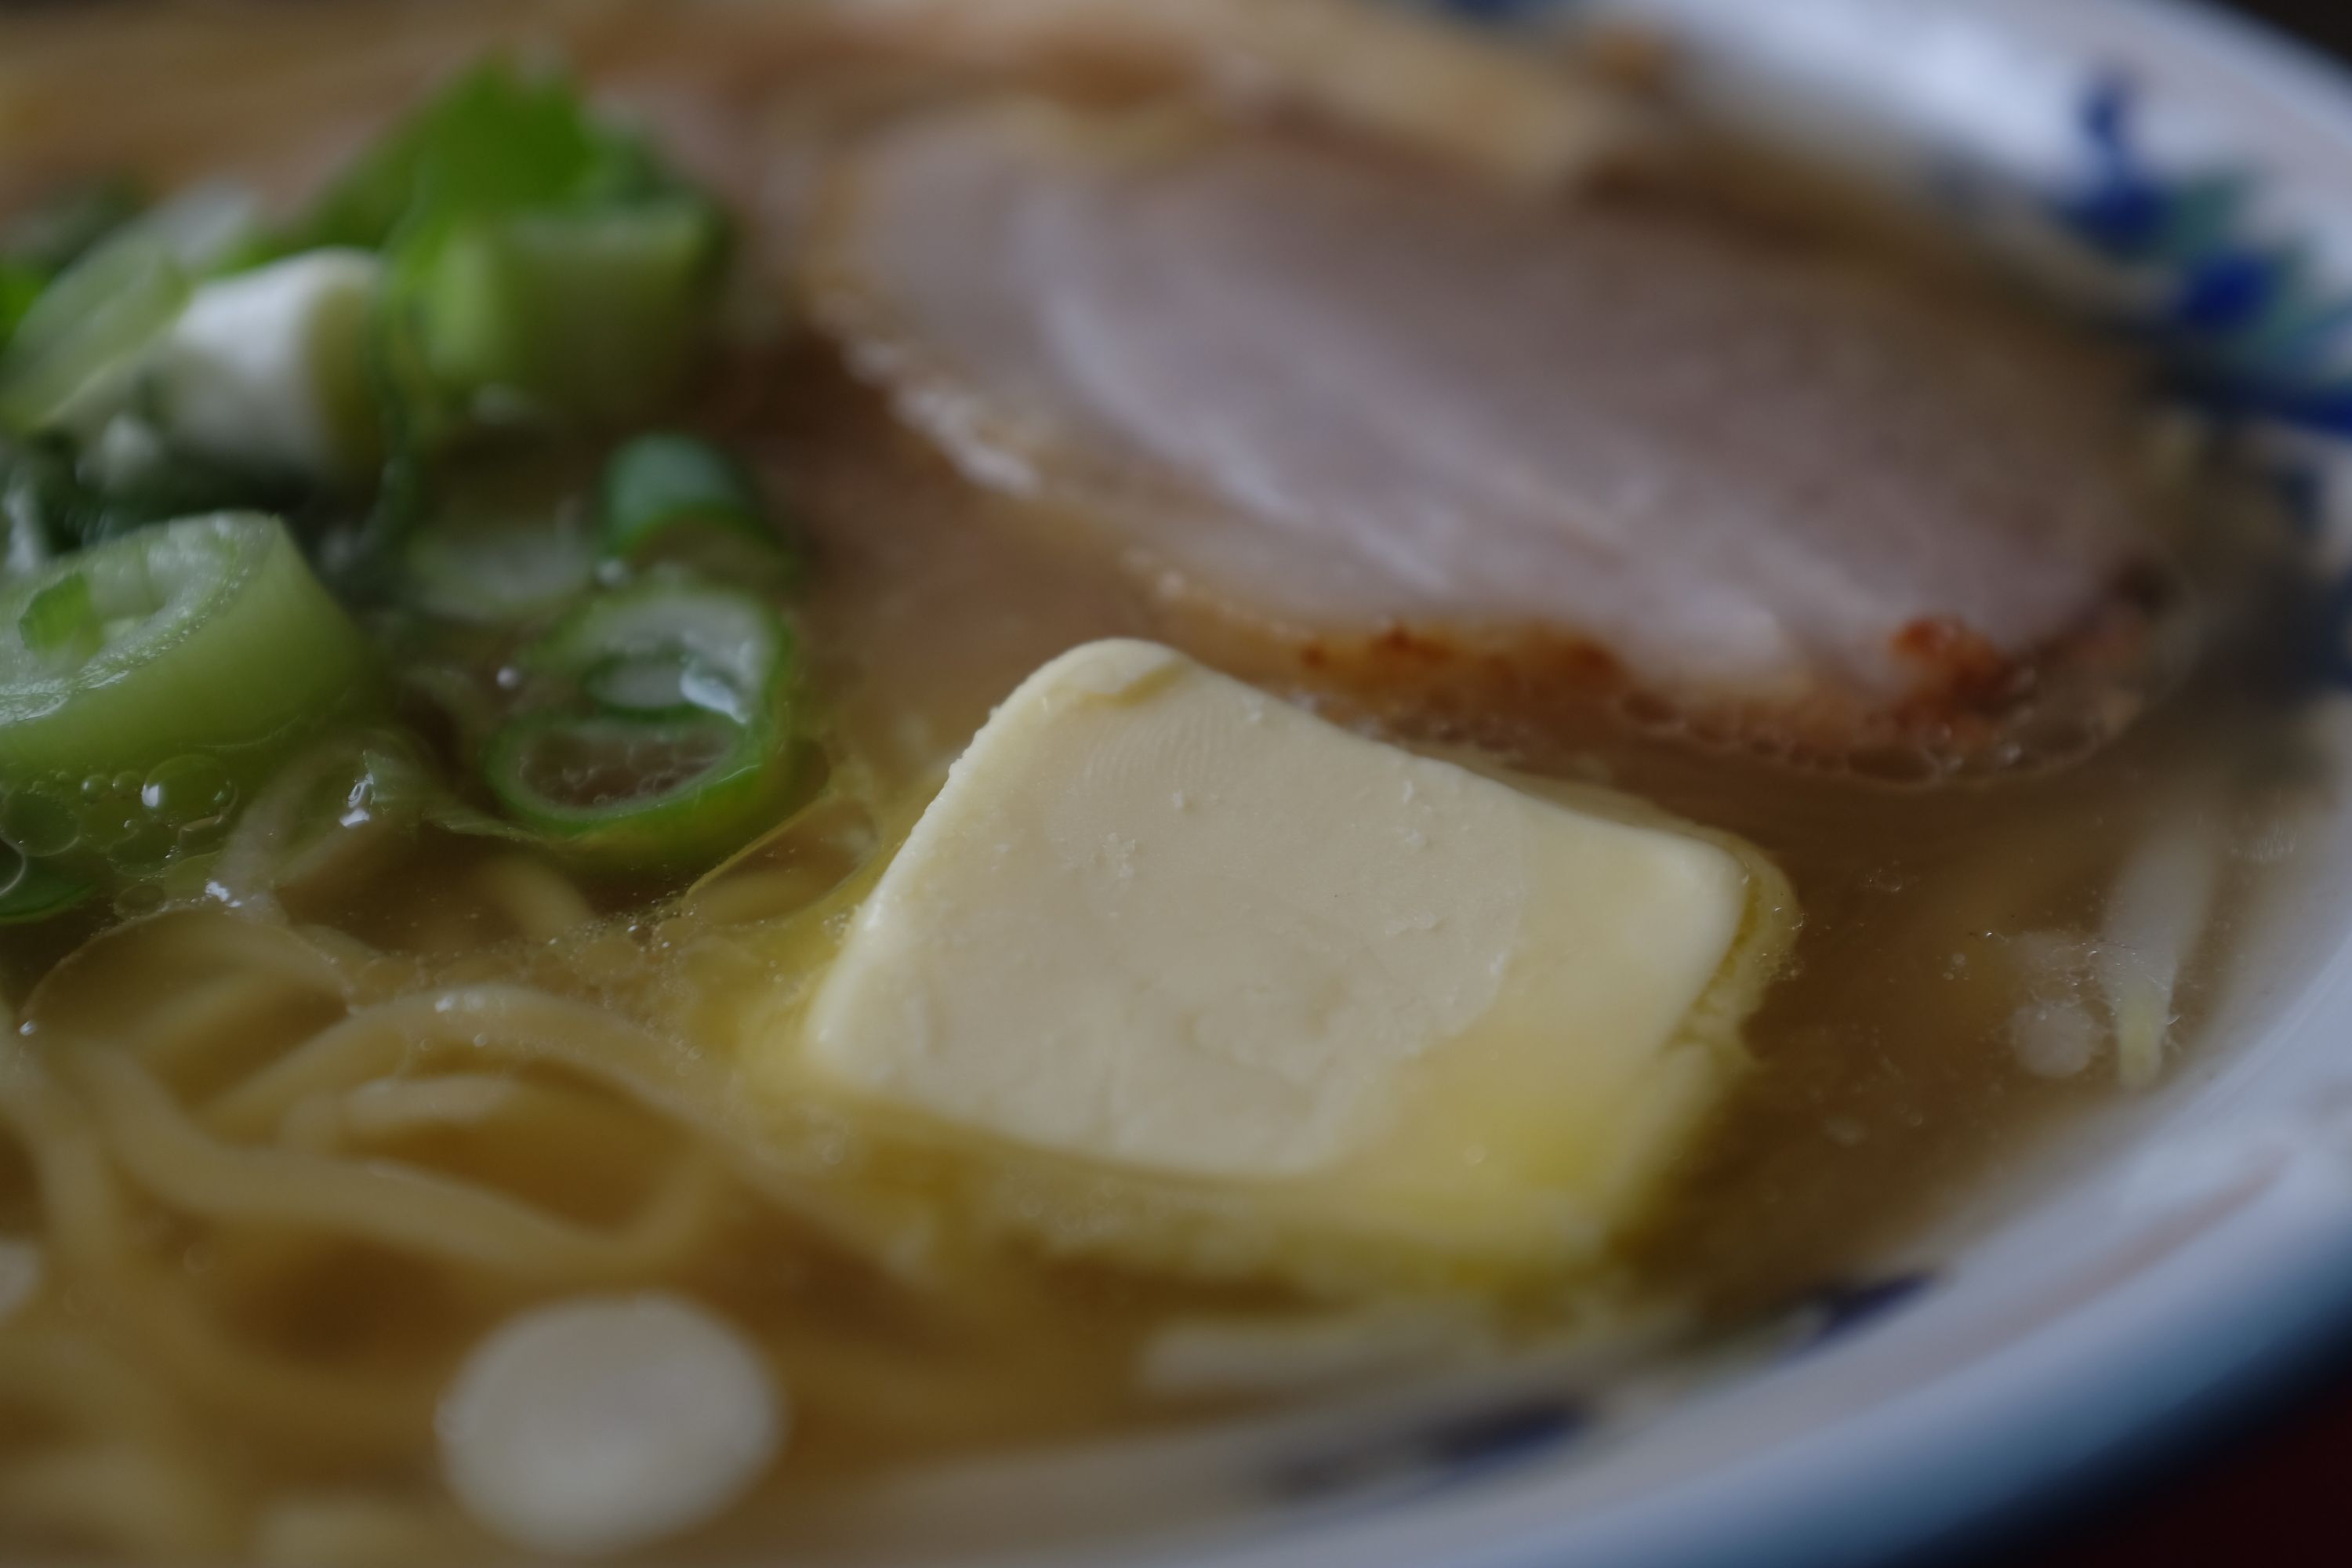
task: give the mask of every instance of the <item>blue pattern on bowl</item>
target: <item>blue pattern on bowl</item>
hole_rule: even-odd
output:
[[[2169,174],[2156,170],[2135,132],[2138,94],[2128,79],[2110,75],[2087,88],[2080,114],[2092,174],[2082,189],[2058,194],[2051,209],[2068,232],[2125,274],[2148,280],[2137,321],[2184,396],[2222,417],[2270,420],[2340,436],[2352,435],[2352,370],[2339,359],[2352,324],[2352,297],[2317,283],[2303,246],[2260,233],[2249,214],[2260,181],[2242,169]]]

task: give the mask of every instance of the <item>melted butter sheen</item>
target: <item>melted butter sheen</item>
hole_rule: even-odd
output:
[[[860,911],[796,1041],[771,1036],[767,1068],[789,1081],[804,1072],[976,1132],[1085,1159],[1222,1181],[1286,1183],[1307,1213],[1450,1247],[1541,1247],[1612,1230],[1743,1062],[1736,1030],[1753,996],[1727,973],[1785,931],[1787,897],[1761,858],[1686,831],[1557,804],[1456,765],[1353,735],[1150,643],[1114,640],[1079,647],[1030,677],[985,725]]]

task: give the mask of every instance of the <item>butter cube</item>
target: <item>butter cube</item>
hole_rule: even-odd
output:
[[[1744,1061],[1737,1032],[1790,925],[1787,887],[1759,855],[1601,793],[1527,788],[1351,733],[1151,643],[1107,640],[1076,648],[1033,674],[982,730],[860,909],[804,1019],[801,1065],[837,1089],[990,1140],[1209,1192],[1223,1213],[1240,1194],[1283,1222],[1451,1250],[1558,1255],[1591,1249],[1623,1221]]]

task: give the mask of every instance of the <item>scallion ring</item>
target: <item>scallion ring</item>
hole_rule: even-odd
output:
[[[698,583],[651,582],[596,596],[570,614],[525,654],[525,664],[539,671],[577,679],[592,700],[611,710],[644,717],[682,717],[693,710],[709,710],[747,724],[772,718],[784,694],[793,647],[791,633],[772,608],[751,594]]]
[[[487,781],[507,816],[565,852],[610,869],[687,868],[716,858],[756,833],[776,808],[789,777],[789,761],[771,725],[743,725],[710,713],[675,721],[541,713],[511,721],[490,740],[483,761]]]
[[[520,625],[552,616],[590,587],[594,571],[594,552],[584,533],[557,520],[530,522],[479,521],[439,523],[418,531],[409,542],[404,558],[405,598],[416,607],[443,619],[476,625]]]
[[[0,835],[32,858],[119,859],[115,847],[134,842],[141,858],[157,833],[208,825],[320,720],[361,702],[373,689],[372,663],[362,634],[315,578],[281,522],[257,513],[222,513],[157,526],[58,561],[0,591]]]
[[[601,478],[596,512],[600,549],[607,558],[636,564],[672,563],[699,569],[718,580],[760,582],[782,587],[798,574],[798,559],[789,541],[782,536],[751,473],[729,453],[695,437],[655,432],[626,442],[607,459]]]
[[[81,416],[85,403],[100,398],[121,379],[137,356],[176,320],[192,291],[189,277],[169,247],[154,236],[132,233],[101,245],[56,279],[32,301],[0,356],[0,426],[23,434]]]
[[[437,388],[490,424],[544,416],[610,427],[642,417],[670,397],[700,342],[713,283],[724,248],[724,229],[712,208],[696,197],[675,196],[607,207],[527,213],[457,222],[417,255],[403,258],[395,273],[425,370]]]
[[[67,912],[86,901],[98,889],[95,880],[62,870],[47,861],[29,859],[5,843],[0,843],[0,925],[34,923]]]

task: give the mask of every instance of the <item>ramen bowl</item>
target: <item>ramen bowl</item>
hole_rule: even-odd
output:
[[[1643,0],[1399,6],[1024,0],[44,15],[0,48],[1,208],[0,371],[0,1394],[42,1417],[0,1453],[0,1540],[96,1543],[129,1559],[350,1563],[676,1553],[681,1562],[1397,1568],[1882,1563],[2078,1494],[2272,1389],[2352,1321],[2352,78],[2214,13],[2148,0]]]

